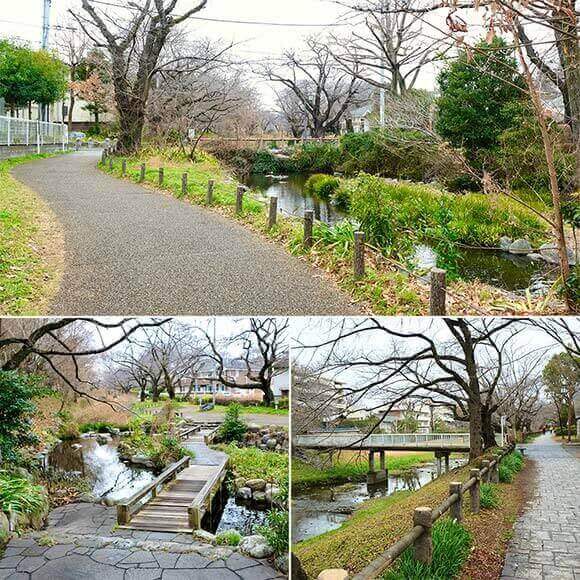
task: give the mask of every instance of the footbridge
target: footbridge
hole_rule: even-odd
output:
[[[443,460],[448,471],[450,453],[456,452],[467,453],[470,449],[470,435],[466,433],[437,433],[395,434],[375,433],[367,435],[358,431],[335,431],[333,432],[315,432],[297,435],[293,439],[293,445],[303,449],[326,450],[346,450],[368,452],[369,456],[369,470],[367,480],[369,484],[379,483],[386,480],[388,476],[385,453],[389,451],[433,452],[436,458],[438,474],[442,472]],[[379,455],[379,465],[377,470],[375,462],[375,454]]]

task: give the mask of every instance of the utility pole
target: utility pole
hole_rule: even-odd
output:
[[[50,13],[52,0],[43,0],[43,9],[42,30],[41,47],[43,50],[47,50],[49,46],[50,22]],[[48,121],[48,105],[43,103],[40,107],[40,116],[42,121]]]

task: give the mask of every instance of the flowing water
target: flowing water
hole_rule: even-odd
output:
[[[528,289],[534,295],[543,295],[551,285],[556,276],[554,267],[541,260],[535,261],[526,256],[510,254],[506,252],[492,250],[462,249],[459,257],[458,270],[464,280],[479,280],[506,290],[522,294]],[[258,192],[264,199],[272,195],[277,195],[279,211],[287,215],[296,216],[303,216],[305,209],[314,209],[316,219],[331,225],[347,217],[327,201],[317,199],[307,194],[303,189],[309,175],[298,174],[283,176],[266,176],[253,174],[246,179],[245,184]],[[437,257],[432,248],[424,245],[418,245],[415,250],[414,260],[418,266],[424,268],[433,266]]]
[[[415,491],[437,477],[435,464],[412,469],[406,470],[395,476],[389,476],[387,482],[370,486],[363,482],[351,483],[313,488],[300,492],[293,492],[292,507],[292,542],[295,543],[321,534],[338,527],[349,518],[350,514],[365,501],[372,498],[388,496],[397,491]],[[454,468],[464,464],[465,459],[452,459],[449,467]]]

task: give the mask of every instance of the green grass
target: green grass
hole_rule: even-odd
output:
[[[247,479],[259,478],[282,486],[288,477],[288,467],[289,463],[287,454],[265,451],[255,447],[240,448],[234,443],[230,443],[232,444],[219,446],[219,448],[226,452],[230,459],[230,464],[237,477],[241,477]]]
[[[500,507],[500,500],[497,488],[494,484],[488,483],[481,483],[480,490],[480,507],[483,509],[494,509]]]
[[[516,474],[523,468],[524,459],[522,454],[518,451],[514,451],[504,457],[501,461],[498,469],[500,482],[505,483],[512,483]]]
[[[447,518],[436,521],[432,529],[433,549],[433,559],[430,565],[422,564],[414,559],[412,548],[407,549],[396,562],[393,568],[383,575],[384,580],[450,580],[458,577],[462,567],[469,555],[472,541],[471,534],[460,524]]]
[[[349,461],[339,461],[324,470],[294,458],[292,464],[292,484],[293,490],[298,491],[312,487],[354,481],[365,481],[368,470],[368,463],[366,457]],[[421,453],[409,455],[387,457],[387,467],[391,474],[415,467],[422,464],[433,461],[433,453]]]
[[[234,529],[230,529],[221,532],[216,535],[216,544],[219,545],[237,546],[241,540],[241,535],[238,531]]]
[[[255,406],[242,406],[241,411],[241,415],[248,414],[284,415],[289,415],[288,409],[278,409],[271,407],[260,405]],[[162,408],[164,401],[157,402],[149,401],[135,403],[132,408],[135,412],[139,412],[148,410]],[[173,404],[176,408],[195,408],[199,406],[192,402],[184,401],[174,401]],[[228,406],[219,404],[214,406],[214,408],[207,411],[208,412],[225,412]],[[199,412],[207,412],[199,410]]]
[[[32,483],[26,479],[16,475],[13,475],[5,471],[0,471],[0,511],[7,513],[11,511],[16,513],[27,514],[38,514],[47,506],[47,498],[46,491],[42,486]]]
[[[57,264],[50,264],[45,251],[53,245],[60,235],[51,220],[52,214],[44,203],[36,194],[12,177],[10,171],[15,166],[30,160],[52,156],[47,154],[40,154],[0,161],[0,315],[35,315],[42,312],[46,302],[54,290],[60,273]]]

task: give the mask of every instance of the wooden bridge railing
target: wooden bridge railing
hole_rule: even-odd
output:
[[[432,537],[432,524],[450,509],[451,517],[459,522],[463,520],[462,505],[464,493],[470,492],[470,509],[472,513],[480,513],[480,487],[481,481],[498,483],[499,479],[498,466],[503,457],[514,450],[513,445],[503,450],[501,454],[491,461],[483,460],[481,469],[474,468],[470,470],[470,479],[464,483],[458,482],[451,482],[449,488],[449,497],[433,509],[426,507],[415,508],[413,516],[413,528],[380,556],[368,565],[360,572],[353,576],[352,580],[370,580],[378,577],[408,548],[413,546],[415,559],[425,564],[431,564],[433,552]]]
[[[178,435],[180,439],[183,439],[195,432],[199,432],[201,429],[201,424],[197,424],[195,425],[191,426],[186,426],[179,431]]]
[[[201,524],[203,517],[207,511],[211,511],[212,500],[215,495],[221,488],[227,473],[227,468],[229,459],[226,456],[219,465],[216,471],[206,482],[196,497],[191,503],[188,508],[188,515],[190,527],[194,530],[201,528]]]
[[[120,526],[128,524],[132,516],[143,504],[142,500],[149,495],[153,498],[156,497],[160,486],[175,478],[178,473],[189,466],[191,457],[187,456],[170,466],[164,471],[153,481],[128,499],[117,505],[117,522]]]

